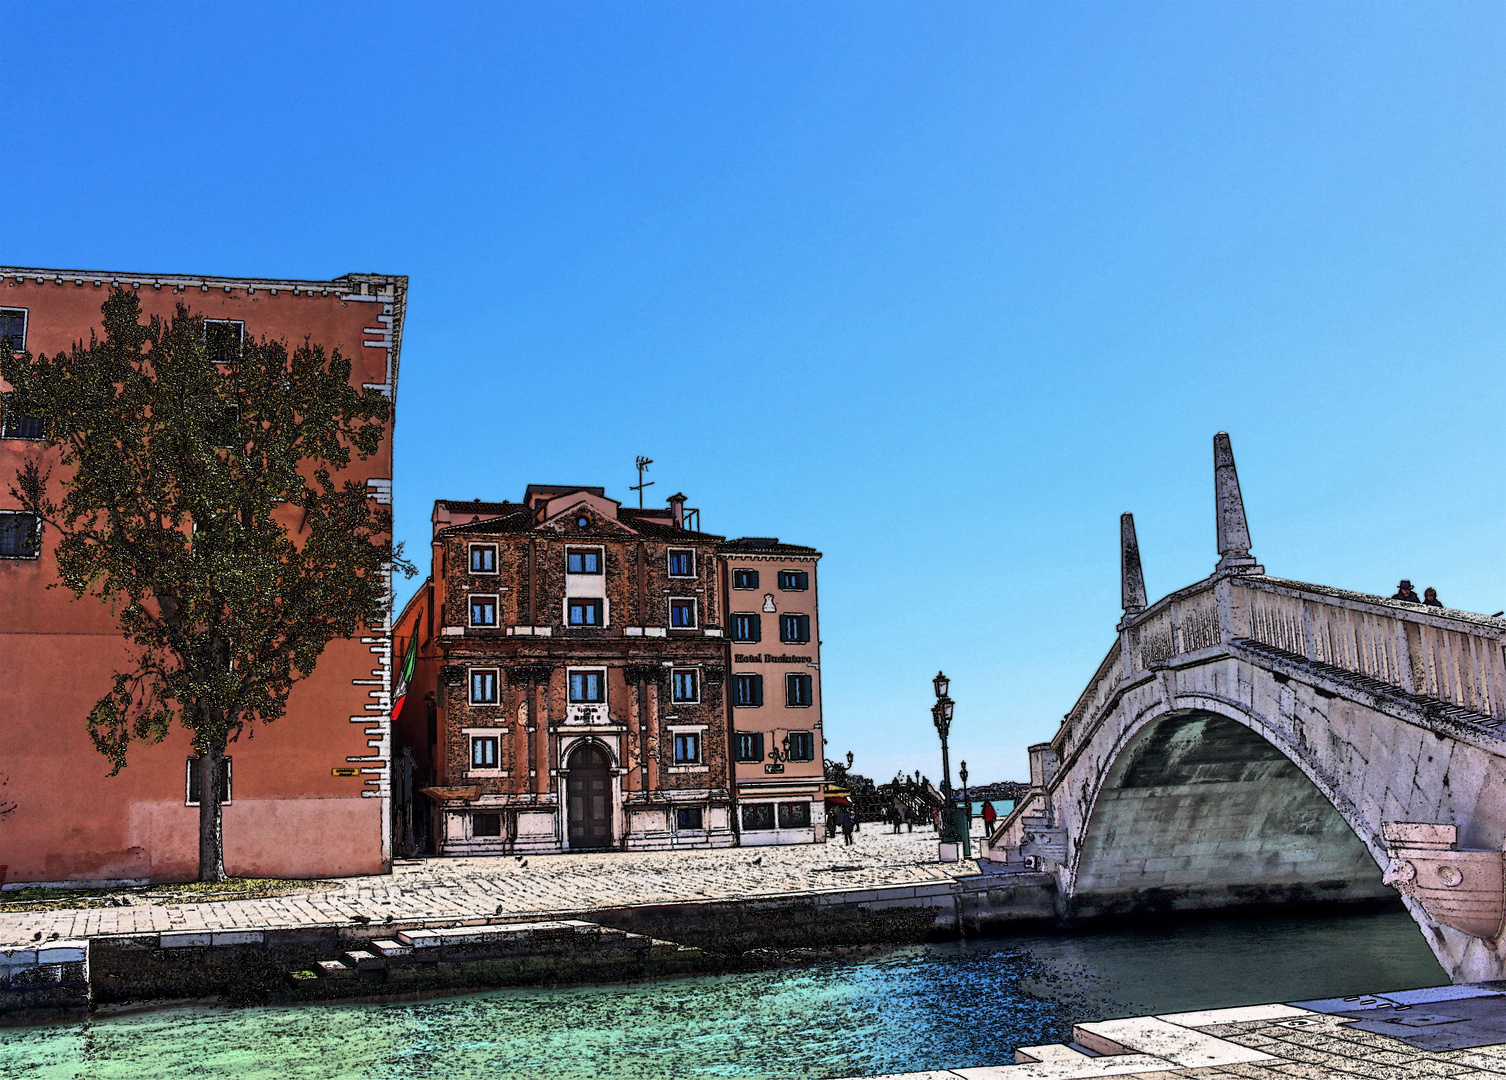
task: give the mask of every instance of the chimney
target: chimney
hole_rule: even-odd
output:
[[[684,506],[687,497],[682,493],[677,493],[666,500],[670,505],[673,524],[676,529],[684,529]]]

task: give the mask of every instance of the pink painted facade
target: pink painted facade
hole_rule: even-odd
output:
[[[197,871],[197,804],[187,798],[187,732],[177,727],[161,745],[132,747],[127,767],[114,777],[88,737],[84,719],[124,657],[123,643],[106,605],[55,587],[54,540],[44,529],[40,553],[0,555],[0,773],[9,781],[2,793],[17,809],[0,823],[0,857],[9,883],[106,881],[147,882],[190,880]],[[390,866],[390,787],[388,783],[390,635],[385,625],[327,647],[314,673],[294,687],[286,716],[231,745],[232,799],[224,808],[225,866],[232,876],[317,877],[383,872]],[[298,343],[306,337],[351,359],[353,381],[395,395],[407,278],[357,273],[326,282],[44,270],[6,267],[0,269],[0,330],[31,354],[61,352],[101,328],[100,309],[112,286],[136,290],[145,315],[171,316],[180,301],[207,318],[242,322],[246,334]],[[0,418],[0,519],[19,508],[9,489],[18,468],[31,459],[55,457],[16,417]],[[365,480],[374,500],[391,503],[392,451],[390,437],[370,460],[353,462],[349,475]]]

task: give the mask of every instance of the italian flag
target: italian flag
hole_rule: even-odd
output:
[[[393,697],[391,717],[395,720],[400,713],[411,682],[416,664],[417,642],[417,631],[418,621],[414,623],[415,631],[411,639],[399,673],[397,685]],[[420,611],[420,620],[423,615]]]

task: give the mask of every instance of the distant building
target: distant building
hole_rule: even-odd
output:
[[[743,845],[824,841],[823,760],[816,564],[820,554],[813,548],[781,543],[775,538],[748,538],[727,541],[718,547],[728,591],[732,745],[741,838]]]
[[[56,587],[55,532],[42,528],[40,549],[29,545],[31,521],[9,493],[19,466],[33,460],[56,465],[59,451],[44,447],[42,422],[7,408],[0,399],[0,773],[9,778],[1,793],[18,808],[0,827],[0,855],[10,882],[177,881],[194,878],[198,867],[198,793],[188,732],[176,723],[163,743],[133,745],[127,767],[113,777],[85,727],[90,708],[111,689],[111,674],[126,658],[125,643],[109,606]],[[224,787],[224,863],[229,875],[250,877],[317,877],[377,873],[388,868],[389,643],[383,624],[355,640],[336,640],[326,648],[312,674],[294,685],[285,716],[231,745]],[[14,350],[55,355],[100,332],[102,306],[113,286],[136,292],[145,316],[172,317],[179,302],[206,318],[208,333],[313,342],[342,352],[352,363],[351,382],[395,396],[408,278],[358,273],[324,281],[4,268],[0,268],[0,338]],[[390,435],[370,459],[353,459],[345,476],[364,483],[374,501],[391,503],[392,450]]]
[[[399,845],[449,855],[604,849],[690,848],[821,839],[819,686],[815,680],[791,682],[801,719],[790,762],[783,727],[763,704],[762,681],[783,683],[776,654],[734,663],[728,633],[732,608],[751,593],[730,585],[731,566],[804,574],[803,596],[786,606],[808,640],[790,639],[814,663],[814,558],[812,549],[757,549],[694,529],[698,516],[678,494],[663,511],[624,508],[598,487],[529,485],[521,502],[436,501],[433,516],[433,573],[404,609],[393,630],[402,650],[417,639],[415,675],[397,724]],[[760,593],[750,608],[779,633]]]

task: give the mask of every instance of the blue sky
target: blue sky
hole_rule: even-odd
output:
[[[1257,556],[1277,575],[1388,594],[1401,575],[1472,611],[1506,608],[1502,488],[1506,257],[1506,6],[1492,3],[632,4],[33,5],[8,9],[5,109],[10,161],[0,184],[0,263],[293,278],[378,270],[412,277],[396,437],[398,534],[423,556],[433,498],[517,498],[527,482],[601,484],[625,500],[635,454],[652,456],[653,496],[685,490],[709,531],[774,536],[819,547],[827,750],[882,778],[901,768],[939,772],[927,680],[944,666],[958,702],[953,751],[979,780],[1024,777],[1024,745],[1049,738],[1111,643],[1118,613],[1117,515],[1135,511],[1152,597],[1205,576],[1215,562],[1210,437],[1232,433]]]

